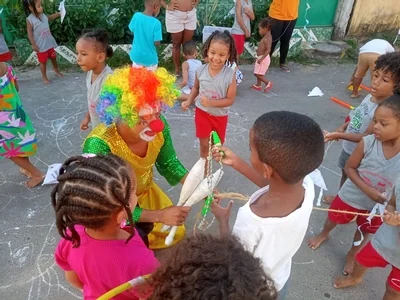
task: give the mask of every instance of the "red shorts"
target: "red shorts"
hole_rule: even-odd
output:
[[[202,138],[209,138],[211,131],[216,131],[223,145],[225,138],[228,120],[228,116],[213,116],[199,108],[196,107],[195,112],[195,117],[196,137],[201,139]]]
[[[246,35],[232,34],[232,36],[235,42],[236,50],[238,55],[240,55],[244,52],[245,36]]]
[[[382,221],[380,217],[373,217],[370,225],[367,219],[367,216],[362,216],[358,215],[356,220],[359,227],[361,225],[360,230],[365,233],[375,234],[376,232],[382,224]],[[330,209],[347,211],[351,212],[360,213],[370,213],[370,211],[357,209],[347,204],[337,195],[330,207]],[[335,223],[340,224],[348,224],[354,219],[355,215],[351,214],[332,212],[328,212],[328,216],[329,220]]]
[[[41,52],[37,53],[38,61],[41,63],[46,63],[48,59],[51,59],[56,58],[56,52],[54,48],[52,48],[44,52]]]
[[[368,268],[377,267],[385,268],[389,263],[375,250],[370,241],[356,256],[356,261],[361,265]],[[392,270],[388,277],[387,281],[389,286],[396,291],[400,292],[400,270],[393,266],[392,265]]]
[[[6,62],[12,60],[12,56],[11,52],[5,52],[7,53],[0,54],[0,62]]]

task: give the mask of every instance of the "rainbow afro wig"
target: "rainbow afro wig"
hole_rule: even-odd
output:
[[[141,108],[149,105],[154,108],[164,105],[172,107],[176,99],[181,94],[175,85],[175,77],[167,72],[165,68],[159,68],[155,71],[151,71],[144,68],[133,68],[129,66],[114,71],[114,73],[108,76],[103,86],[97,106],[97,112],[101,121],[107,125],[119,120],[127,124],[128,126],[133,127],[137,124],[139,118],[138,114]]]

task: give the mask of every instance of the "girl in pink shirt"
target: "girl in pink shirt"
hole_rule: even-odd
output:
[[[151,250],[147,249],[133,225],[132,210],[137,204],[135,173],[125,161],[115,155],[111,154],[104,156],[91,155],[71,157],[65,162],[60,171],[59,182],[51,194],[52,203],[56,214],[56,224],[58,231],[63,238],[59,243],[55,252],[56,263],[64,270],[67,281],[72,285],[83,290],[84,299],[95,299],[117,286],[137,277],[153,273],[157,269],[159,264]],[[120,300],[138,298],[131,290],[112,298]],[[130,221],[130,227],[123,229],[126,220]]]

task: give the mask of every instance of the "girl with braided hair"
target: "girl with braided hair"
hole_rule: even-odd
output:
[[[56,215],[56,225],[59,233],[63,239],[59,243],[55,252],[56,263],[64,270],[67,281],[72,285],[83,290],[84,299],[95,299],[116,286],[124,283],[133,278],[153,273],[157,268],[159,264],[152,251],[147,248],[133,226],[131,209],[137,204],[136,187],[137,187],[135,174],[127,162],[115,155],[110,154],[103,156],[78,156],[69,158],[62,167],[58,178],[59,182],[52,191],[51,198]],[[114,298],[119,300],[130,299],[138,299],[133,290],[121,294]],[[126,220],[130,220],[130,226],[125,229]]]

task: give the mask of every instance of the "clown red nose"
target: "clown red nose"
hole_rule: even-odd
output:
[[[158,119],[156,120],[155,120],[149,123],[149,127],[153,132],[157,132],[157,133],[162,131],[164,128],[164,122],[163,124],[162,120]]]

